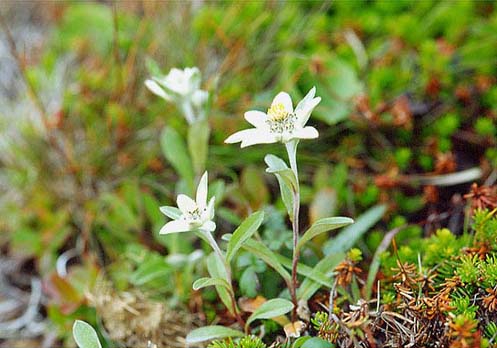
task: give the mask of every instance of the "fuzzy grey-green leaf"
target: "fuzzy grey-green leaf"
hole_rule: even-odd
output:
[[[214,278],[204,277],[198,279],[193,283],[192,287],[194,290],[198,290],[205,287],[212,286],[222,286],[229,290],[229,285],[226,280],[219,278]]]
[[[190,344],[202,342],[209,341],[216,339],[230,337],[243,337],[244,333],[240,331],[236,330],[223,326],[214,325],[212,326],[207,326],[196,329],[190,332],[186,337],[186,343]]]
[[[194,172],[192,162],[184,140],[176,130],[170,127],[166,127],[161,134],[161,146],[164,155],[178,173],[187,183],[193,192]]]
[[[297,245],[297,251],[307,242],[316,236],[322,233],[342,227],[352,224],[354,221],[353,219],[346,217],[332,217],[328,218],[321,219],[317,221],[307,230],[299,241]]]
[[[246,323],[247,326],[255,320],[260,319],[269,319],[283,315],[291,311],[294,307],[293,303],[285,299],[278,298],[276,299],[272,299],[264,303],[251,314]]]
[[[295,192],[298,186],[296,178],[293,172],[282,159],[274,155],[269,154],[266,155],[264,160],[269,167],[265,170],[269,173],[278,174],[290,189]]]
[[[248,240],[257,230],[261,224],[264,218],[264,212],[256,212],[251,215],[246,219],[242,223],[234,232],[228,244],[226,256],[227,262],[230,262],[236,252],[240,249],[244,242]]]
[[[196,173],[201,173],[204,171],[208,153],[208,146],[210,131],[209,125],[206,119],[194,122],[190,127],[188,134],[188,147],[194,168]]]
[[[102,347],[99,340],[96,332],[92,326],[85,322],[80,320],[76,320],[73,325],[73,336],[79,348],[100,348]]]

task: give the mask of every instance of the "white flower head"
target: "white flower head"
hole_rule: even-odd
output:
[[[182,69],[173,68],[166,76],[156,76],[146,80],[145,84],[150,91],[170,102],[176,103],[183,113],[189,124],[191,124],[200,118],[203,118],[205,113],[204,107],[208,99],[209,95],[207,91],[200,89],[201,77],[200,71],[196,66],[189,68]]]
[[[248,111],[244,114],[245,119],[255,127],[237,132],[228,137],[224,143],[236,143],[241,142],[241,147],[245,147],[257,144],[262,144],[279,142],[286,143],[294,139],[312,139],[318,137],[318,131],[313,127],[309,126],[305,126],[309,118],[312,111],[321,100],[321,97],[315,97],[315,87],[313,87],[303,99],[302,99],[294,110],[291,98],[287,93],[281,92],[274,98],[270,107],[266,113],[254,110]]]
[[[171,69],[167,75],[158,77],[154,77],[145,81],[146,86],[155,94],[162,97],[167,100],[171,101],[180,97],[191,97],[200,87],[201,77],[199,69],[196,66],[191,68],[179,69],[175,68]]]
[[[215,197],[212,197],[207,204],[208,184],[208,175],[206,171],[200,180],[197,191],[195,200],[183,194],[178,195],[177,200],[177,204],[180,214],[177,215],[171,212],[178,209],[167,207],[161,207],[160,210],[167,216],[173,219],[173,220],[165,224],[160,230],[160,234],[165,234],[181,232],[186,232],[196,230],[201,230],[211,232],[215,230],[216,226],[212,220],[214,217],[214,209]]]

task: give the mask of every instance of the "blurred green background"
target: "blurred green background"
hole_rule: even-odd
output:
[[[371,221],[371,229],[358,243],[367,260],[374,252],[386,230],[409,223],[414,225],[398,237],[400,243],[414,236],[429,236],[438,227],[450,227],[455,234],[464,230],[464,198],[473,180],[490,185],[495,182],[497,161],[497,14],[495,1],[424,1],[242,1],[155,2],[151,1],[1,3],[2,29],[0,36],[0,278],[0,301],[13,303],[9,311],[2,312],[9,321],[30,311],[30,317],[13,329],[0,323],[0,348],[22,343],[65,344],[74,318],[82,318],[98,325],[95,309],[114,340],[136,344],[141,325],[114,328],[105,318],[124,314],[108,307],[112,300],[124,306],[141,306],[160,318],[141,328],[165,341],[164,320],[178,321],[169,308],[200,321],[221,315],[214,292],[192,293],[191,281],[206,271],[196,250],[208,249],[189,235],[159,237],[158,232],[166,220],[157,207],[174,204],[176,194],[188,189],[185,166],[191,166],[186,144],[188,125],[174,106],[148,92],[143,83],[159,67],[165,74],[172,68],[198,66],[203,75],[202,87],[211,92],[209,154],[206,166],[217,201],[218,236],[230,232],[250,212],[263,209],[268,213],[261,236],[271,249],[288,255],[290,235],[276,181],[264,171],[264,154],[285,155],[280,145],[255,146],[244,150],[222,142],[231,132],[249,127],[242,115],[248,109],[266,110],[274,95],[284,89],[297,101],[314,85],[322,100],[309,122],[321,132],[318,141],[301,141],[299,156],[302,185],[302,227],[328,215],[358,216],[379,204],[386,204],[387,212]],[[236,278],[242,295],[253,298],[259,291],[269,298],[282,288],[265,265],[249,254],[238,257]],[[302,257],[313,264],[331,247],[319,237]],[[185,157],[178,163],[170,156],[172,146],[180,146]],[[163,130],[167,126],[180,138],[172,145]],[[454,182],[455,172],[463,174]]]

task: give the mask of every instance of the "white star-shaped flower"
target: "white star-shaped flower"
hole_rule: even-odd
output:
[[[302,99],[294,110],[291,98],[287,93],[281,92],[274,98],[270,107],[266,113],[254,110],[248,111],[244,114],[245,119],[255,127],[237,132],[228,137],[224,143],[236,143],[241,142],[241,147],[245,147],[257,144],[263,144],[279,142],[286,143],[294,139],[311,139],[319,137],[318,131],[313,127],[309,126],[305,126],[309,118],[312,111],[321,100],[321,97],[315,97],[316,90],[314,86],[303,99]]]
[[[177,200],[177,204],[180,214],[176,214],[177,209],[173,207],[161,207],[160,210],[167,216],[174,220],[165,224],[160,230],[160,234],[166,234],[199,230],[211,232],[215,230],[216,226],[212,220],[214,217],[214,209],[215,197],[212,197],[207,205],[208,183],[208,175],[206,171],[200,180],[197,191],[195,200],[183,194],[178,195]]]
[[[167,75],[158,77],[153,77],[145,81],[145,85],[155,94],[162,97],[168,101],[172,101],[178,97],[190,97],[194,96],[198,99],[199,95],[195,94],[202,93],[206,93],[205,91],[201,91],[200,88],[201,77],[199,69],[196,66],[191,68],[186,68],[183,70],[175,68],[171,69]]]
[[[201,77],[200,70],[196,67],[182,69],[172,68],[166,76],[155,76],[145,81],[146,87],[155,94],[170,102],[174,103],[180,108],[189,124],[191,124],[205,116],[205,106],[209,95],[207,91],[200,89]]]

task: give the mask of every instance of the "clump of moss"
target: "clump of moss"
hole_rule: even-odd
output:
[[[471,232],[456,237],[449,229],[441,229],[429,238],[415,238],[393,253],[384,253],[380,275],[381,287],[376,299],[367,301],[354,295],[357,290],[350,286],[353,282],[336,282],[338,291],[332,291],[333,311],[329,313],[317,312],[311,320],[315,335],[340,347],[355,345],[394,347],[400,346],[425,347],[489,347],[497,337],[497,254],[497,211],[475,210]],[[337,278],[354,279],[360,274],[350,255],[337,269]],[[354,272],[344,272],[353,268]]]
[[[246,336],[238,340],[234,340],[230,338],[223,340],[218,340],[214,341],[209,344],[208,348],[267,348],[266,344],[259,338],[254,336]]]

